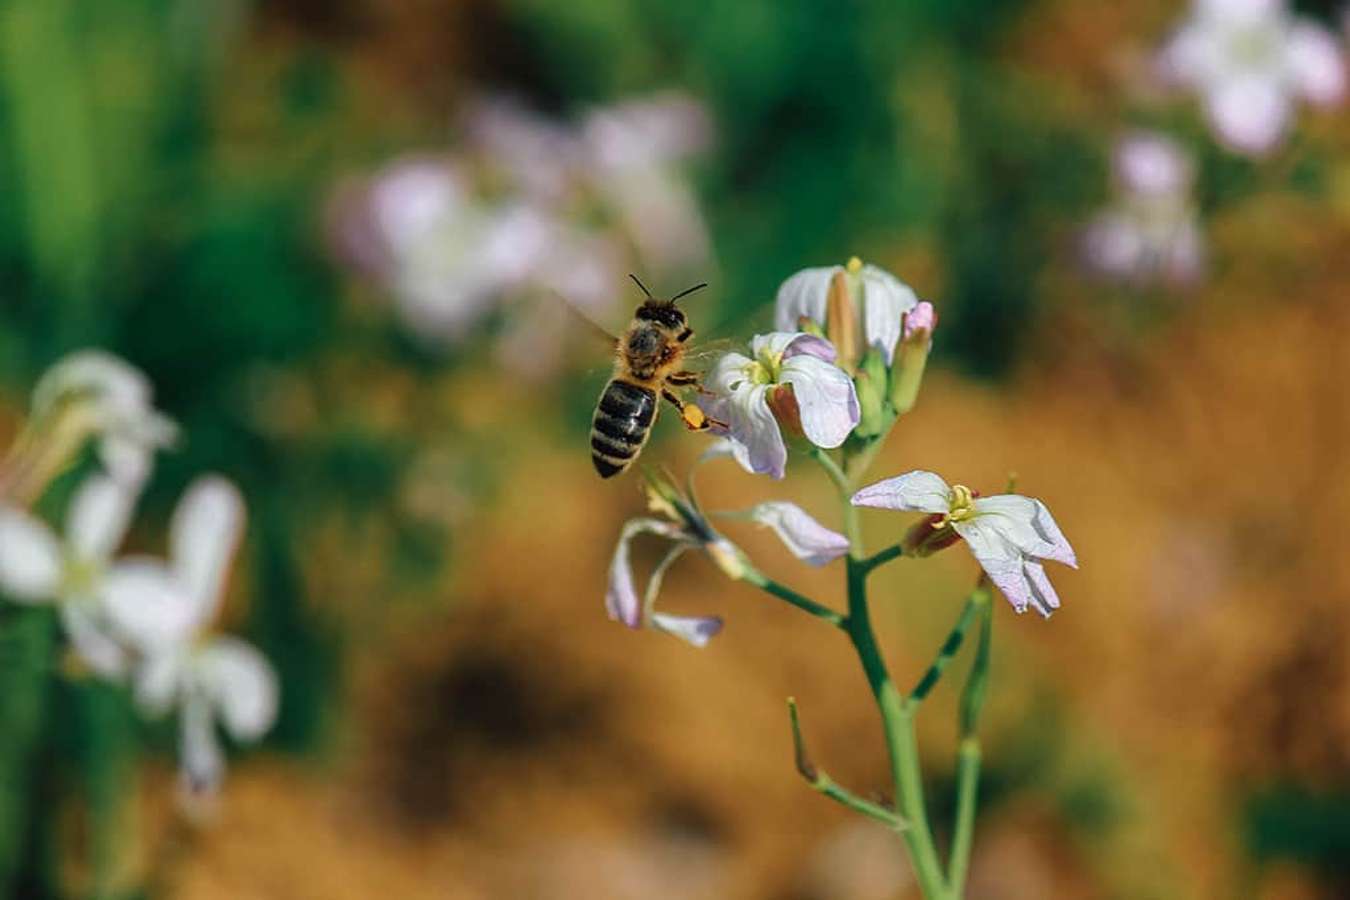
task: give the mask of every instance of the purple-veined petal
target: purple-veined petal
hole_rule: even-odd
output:
[[[840,266],[805,268],[786,279],[778,290],[775,302],[775,330],[779,332],[796,332],[800,330],[800,318],[808,318],[821,325],[825,325],[829,284],[835,273],[843,270]]]
[[[1003,536],[1026,554],[1057,561],[1077,568],[1075,553],[1044,503],[1036,499],[1013,494],[976,498],[974,502],[975,511],[988,527],[998,529]]]
[[[1238,76],[1211,88],[1206,96],[1206,109],[1211,122],[1223,142],[1236,151],[1253,156],[1262,156],[1274,149],[1283,136],[1291,110],[1289,100],[1278,82],[1272,78],[1248,76]]]
[[[889,365],[901,332],[903,317],[918,304],[918,299],[914,291],[889,272],[872,265],[864,265],[861,274],[864,336],[868,347],[879,348],[884,354]]]
[[[267,659],[251,644],[233,637],[216,637],[201,651],[196,663],[203,688],[214,702],[227,732],[238,741],[251,741],[260,738],[274,723],[278,707],[278,687],[275,673]]]
[[[1009,543],[999,530],[978,516],[974,519],[953,523],[953,527],[966,542],[972,553],[991,580],[1000,590],[1018,613],[1024,612],[1034,601],[1034,596],[1024,568],[1025,557],[1018,548]]]
[[[633,629],[641,628],[643,623],[643,604],[635,588],[630,558],[630,544],[633,538],[642,533],[654,533],[673,540],[681,540],[684,534],[675,524],[656,519],[643,518],[629,521],[622,530],[611,561],[606,597],[606,607],[609,617]]]
[[[860,420],[860,410],[853,381],[844,371],[813,356],[798,355],[784,361],[779,381],[791,385],[800,411],[802,429],[808,439],[817,446],[828,449],[840,446]]]
[[[165,563],[146,557],[131,557],[119,561],[110,567],[102,580],[99,593],[111,627],[119,636],[143,653],[152,654],[191,640],[202,626],[197,609],[191,601],[181,583]]]
[[[937,474],[920,469],[864,487],[854,494],[851,501],[855,506],[933,513],[945,513],[950,511],[950,486]]]
[[[732,453],[744,469],[754,474],[767,474],[776,479],[782,479],[785,469],[787,452],[778,423],[767,403],[768,386],[743,383],[731,396],[718,398],[707,411],[710,417],[727,423],[726,434],[733,440]]]
[[[833,344],[826,338],[805,333],[798,333],[787,344],[782,355],[784,361],[804,355],[829,363],[834,363],[837,358],[837,351]]]
[[[1330,32],[1310,22],[1297,22],[1289,30],[1286,52],[1295,89],[1308,101],[1323,106],[1335,104],[1343,98],[1346,88],[1346,67],[1340,46]]]
[[[71,549],[81,561],[105,561],[110,558],[125,536],[136,499],[137,489],[113,477],[93,474],[82,483],[72,502],[67,524],[67,540]]]
[[[232,483],[219,476],[207,476],[196,479],[188,488],[174,512],[170,526],[170,548],[172,565],[200,624],[204,625],[213,618],[223,596],[228,570],[243,530],[245,512],[242,497]]]
[[[21,602],[39,602],[52,599],[60,585],[61,571],[61,552],[56,538],[44,523],[25,512],[12,507],[0,506],[0,589],[14,600]]]
[[[653,613],[651,623],[653,628],[679,638],[698,648],[705,647],[709,641],[721,631],[723,624],[721,618],[716,616],[694,617],[679,616],[662,613]]]
[[[1040,563],[1032,559],[1024,559],[1023,565],[1027,583],[1031,594],[1031,604],[1044,618],[1049,618],[1054,610],[1060,608],[1060,600],[1043,567]]]
[[[750,519],[773,529],[780,539],[797,558],[813,566],[821,566],[848,553],[849,543],[846,537],[823,526],[798,505],[784,501],[772,501],[759,504],[750,510]]]

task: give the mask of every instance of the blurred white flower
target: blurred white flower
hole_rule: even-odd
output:
[[[118,677],[125,671],[126,655],[111,633],[106,604],[109,584],[136,565],[130,561],[112,562],[112,557],[124,538],[138,490],[105,475],[94,475],[85,480],[74,496],[65,520],[66,534],[59,539],[45,523],[25,511],[0,504],[0,588],[13,600],[25,604],[54,603],[72,647],[88,668],[105,677]]]
[[[1119,140],[1112,160],[1117,192],[1116,200],[1089,223],[1082,234],[1082,252],[1089,267],[1113,278],[1145,282],[1160,279],[1183,284],[1197,280],[1205,270],[1205,244],[1191,192],[1193,168],[1189,158],[1176,142],[1160,134],[1137,132]]]
[[[223,478],[208,475],[192,483],[181,500],[170,524],[170,564],[145,559],[108,577],[107,606],[111,623],[142,656],[133,678],[136,701],[151,714],[162,715],[176,707],[180,717],[180,761],[184,786],[193,794],[214,791],[224,776],[224,759],[214,726],[218,719],[236,741],[254,741],[263,735],[276,719],[278,690],[275,674],[263,655],[241,639],[207,633],[221,606],[228,572],[244,526],[244,504],[236,488]]]
[[[832,326],[829,305],[831,286],[837,275],[843,278],[852,304],[861,309],[861,315],[849,315],[845,317],[861,339],[853,342],[859,346],[881,350],[889,366],[901,333],[904,318],[919,302],[915,292],[892,274],[876,266],[865,265],[855,257],[846,265],[808,268],[791,275],[779,288],[775,303],[775,329],[781,332],[798,331],[804,318],[824,327]],[[840,336],[830,333],[831,340],[840,344]]]
[[[732,440],[731,449],[735,459],[748,471],[783,478],[787,453],[780,423],[822,449],[839,447],[859,421],[860,409],[852,379],[834,364],[835,350],[828,340],[800,332],[774,332],[752,338],[751,357],[729,352],[718,359],[704,383],[713,396],[708,409],[709,418],[726,423],[725,434]]]
[[[1207,117],[1219,140],[1234,151],[1253,156],[1264,156],[1281,142],[1299,99],[1322,107],[1338,103],[1345,93],[1346,75],[1342,51],[1333,34],[1313,21],[1289,13],[1283,0],[1195,0],[1190,16],[1165,44],[1158,58],[1158,71],[1167,82],[1193,90],[1201,96]]]
[[[794,556],[812,566],[822,566],[846,554],[849,549],[848,539],[843,535],[825,527],[798,505],[784,501],[770,501],[759,504],[748,511],[748,519],[771,528]]]
[[[176,424],[152,407],[152,385],[143,373],[120,358],[101,350],[82,350],[70,354],[57,362],[40,379],[33,393],[33,418],[36,423],[56,423],[80,441],[91,435],[95,437],[100,460],[111,475],[128,484],[141,485],[148,476],[154,451],[171,445],[177,434]]]
[[[852,503],[856,506],[931,513],[930,517],[920,521],[905,539],[906,552],[924,555],[959,538],[964,539],[984,571],[1020,614],[1031,606],[1047,618],[1061,603],[1039,560],[1050,559],[1077,568],[1076,555],[1042,501],[1014,494],[979,497],[963,485],[950,486],[936,473],[917,470],[864,487],[853,496]]]

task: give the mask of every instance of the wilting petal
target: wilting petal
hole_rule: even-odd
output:
[[[1299,22],[1290,28],[1286,50],[1295,88],[1301,95],[1314,104],[1331,105],[1341,101],[1346,88],[1346,70],[1340,47],[1334,37],[1327,30],[1308,22]]]
[[[1041,501],[1019,495],[1008,494],[975,499],[974,505],[977,515],[990,527],[997,528],[1004,537],[1026,554],[1057,561],[1076,568],[1076,555],[1047,508]]]
[[[102,580],[100,594],[110,625],[116,633],[143,653],[152,654],[190,640],[200,627],[197,609],[187,596],[181,584],[165,564],[151,558],[137,557],[122,560],[113,565]]]
[[[213,617],[222,598],[228,570],[242,532],[245,513],[242,497],[232,483],[218,476],[207,476],[198,479],[190,485],[174,512],[170,527],[171,559],[175,574],[182,584],[199,625],[204,625]]]
[[[914,291],[889,272],[872,265],[865,265],[860,272],[863,294],[863,314],[864,334],[867,346],[879,348],[885,355],[888,365],[891,360],[900,335],[904,315],[917,305],[918,299]]]
[[[234,637],[217,637],[203,650],[197,661],[202,687],[215,703],[225,728],[238,741],[252,741],[262,736],[274,723],[278,707],[278,686],[273,668],[264,656],[252,645]]]
[[[750,518],[773,529],[780,539],[797,558],[813,566],[821,566],[848,553],[849,543],[846,537],[823,526],[803,509],[795,504],[783,501],[760,503],[750,511]]]
[[[1206,106],[1209,117],[1220,138],[1231,148],[1239,152],[1258,156],[1266,154],[1278,144],[1284,133],[1291,109],[1289,100],[1277,81],[1266,77],[1240,75],[1210,89],[1206,97]]]
[[[1025,559],[1023,565],[1027,583],[1030,589],[1032,606],[1045,618],[1049,618],[1053,611],[1059,608],[1060,602],[1057,594],[1040,563],[1031,559]]]
[[[854,494],[851,503],[856,506],[934,513],[945,513],[950,511],[950,487],[942,478],[934,473],[921,470],[915,470],[900,476],[884,480],[863,488]]]
[[[781,332],[796,332],[800,330],[800,318],[808,318],[821,325],[825,324],[829,284],[835,273],[843,269],[839,266],[805,268],[783,282],[778,291],[775,302],[775,330]]]
[[[0,588],[14,600],[21,602],[50,601],[59,587],[61,572],[61,553],[56,538],[44,523],[18,509],[0,506]]]
[[[994,585],[999,588],[1018,613],[1024,612],[1035,600],[1024,569],[1025,558],[1021,551],[1011,545],[995,527],[982,518],[953,523],[953,527],[969,546],[971,551]]]
[[[126,654],[122,647],[100,624],[90,610],[78,603],[63,603],[60,607],[60,616],[64,630],[75,652],[88,668],[102,677],[110,679],[119,678],[126,670]]]
[[[635,588],[630,559],[630,544],[633,538],[642,533],[654,533],[677,541],[683,537],[683,532],[674,524],[656,519],[644,518],[628,521],[622,530],[611,561],[606,598],[606,608],[610,618],[634,629],[641,628],[643,623],[643,603]]]
[[[659,613],[653,613],[651,627],[684,640],[696,647],[702,648],[722,630],[723,623],[720,617],[713,616],[701,617],[688,617]]]
[[[136,490],[126,483],[109,476],[93,475],[84,481],[72,502],[67,524],[67,539],[71,548],[81,561],[106,561],[121,543],[127,530],[136,498]]]
[[[784,361],[779,381],[791,384],[799,408],[802,428],[807,438],[817,446],[828,449],[840,446],[860,420],[860,410],[853,381],[843,370],[814,356],[796,355]]]

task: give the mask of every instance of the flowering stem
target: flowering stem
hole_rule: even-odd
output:
[[[961,737],[957,756],[957,804],[952,847],[948,863],[948,881],[955,897],[961,897],[970,860],[977,800],[977,791],[982,753],[976,729],[990,669],[992,620],[991,597],[987,584],[982,584],[971,596],[968,605],[973,601],[982,620],[980,636],[975,659],[961,697],[960,708]]]
[[[834,626],[841,629],[846,627],[846,617],[842,614],[802,595],[779,583],[768,578],[754,568],[747,568],[742,579],[812,615],[822,619]]]
[[[813,789],[849,808],[879,821],[898,832],[908,828],[907,823],[892,810],[882,805],[861,798],[839,785],[811,761],[806,751],[799,724],[795,698],[787,700],[793,739],[795,763],[798,771]]]
[[[934,661],[911,692],[910,701],[916,704],[921,702],[938,682],[951,660],[960,649],[967,631],[981,608],[980,599],[984,598],[987,603],[987,593],[977,589],[968,596],[957,622],[952,629]]]
[[[897,544],[886,548],[871,556],[862,561],[868,572],[886,563],[903,555],[904,549],[902,544]]]

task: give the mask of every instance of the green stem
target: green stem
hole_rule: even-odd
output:
[[[888,827],[898,832],[907,828],[908,824],[890,808],[861,798],[841,786],[811,761],[806,751],[800,728],[795,698],[788,698],[788,704],[790,721],[794,746],[795,762],[798,771],[813,789],[849,808],[883,823]]]
[[[957,621],[952,629],[934,661],[910,694],[910,700],[916,704],[923,700],[937,683],[952,659],[961,647],[966,633],[981,607],[980,598],[984,592],[977,590],[968,596]]]
[[[783,585],[766,577],[756,569],[748,568],[742,577],[746,581],[802,610],[827,622],[837,628],[845,629],[846,617],[842,614],[802,595]]]
[[[862,564],[864,565],[869,573],[884,564],[904,555],[904,549],[902,544],[896,544],[882,550],[875,554],[865,559]]]
[[[960,700],[959,722],[961,735],[957,761],[957,804],[951,853],[948,862],[948,880],[955,898],[962,896],[970,860],[977,803],[977,793],[982,754],[979,739],[976,731],[988,681],[991,657],[992,620],[991,595],[987,584],[983,583],[971,596],[982,619],[979,641],[975,658]]]

